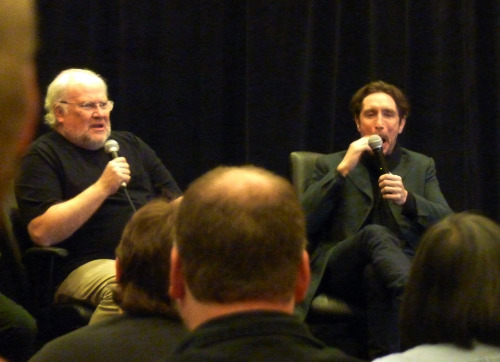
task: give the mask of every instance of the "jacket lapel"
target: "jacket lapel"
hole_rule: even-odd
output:
[[[408,154],[402,149],[402,152],[400,161],[398,165],[394,168],[393,173],[400,176],[403,180],[403,184],[405,184],[405,180],[412,166],[409,160]]]
[[[367,168],[361,164],[359,164],[348,174],[347,178],[363,193],[368,196],[370,200],[373,200],[373,193],[369,174]]]

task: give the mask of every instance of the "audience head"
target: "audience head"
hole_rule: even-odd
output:
[[[114,299],[123,310],[131,314],[142,315],[150,314],[177,315],[172,305],[167,292],[169,282],[170,254],[174,236],[173,232],[174,220],[178,207],[178,201],[168,202],[162,199],[156,199],[146,204],[137,211],[125,226],[120,243],[116,250],[117,262],[117,280],[118,284],[114,292]]]
[[[61,72],[48,87],[45,102],[45,120],[48,125],[73,143],[83,148],[93,150],[101,148],[109,136],[111,131],[109,116],[114,104],[108,100],[108,93],[107,86],[103,78],[91,70],[83,69],[68,69]]]
[[[1,128],[0,139],[0,197],[4,194],[8,183],[13,178],[18,158],[31,140],[34,132],[38,110],[38,89],[36,83],[34,60],[34,55],[36,44],[35,15],[33,2],[29,0],[1,0],[0,5],[0,124]]]
[[[353,96],[350,102],[350,109],[355,119],[359,119],[361,111],[363,107],[363,100],[372,93],[385,93],[392,97],[397,107],[400,120],[408,118],[410,110],[410,106],[405,94],[397,87],[380,80],[378,81],[374,81],[367,84],[358,90]]]
[[[193,182],[186,191],[182,200],[176,224],[176,242],[172,254],[171,296],[177,299],[184,299],[188,293],[200,304],[224,305],[262,301],[279,305],[293,305],[294,301],[302,300],[309,281],[308,257],[305,248],[306,239],[304,214],[292,185],[283,178],[263,169],[252,166],[236,167],[219,167],[205,174]]]
[[[403,345],[408,348],[421,344],[452,343],[464,347],[471,347],[473,341],[500,346],[500,262],[500,226],[486,217],[470,213],[459,213],[448,217],[431,227],[424,235],[415,256],[402,308],[401,327]]]

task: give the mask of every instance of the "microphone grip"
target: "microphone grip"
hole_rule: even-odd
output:
[[[389,172],[385,158],[381,148],[374,149],[374,151],[379,163],[379,170],[381,174],[384,174],[389,173]]]
[[[118,157],[118,152],[114,150],[109,151],[110,154],[112,159],[114,159]],[[124,182],[122,182],[121,187],[126,188],[127,184]]]

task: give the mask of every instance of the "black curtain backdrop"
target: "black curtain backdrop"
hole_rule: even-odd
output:
[[[400,86],[409,97],[413,109],[400,139],[403,146],[431,156],[435,159],[441,187],[454,211],[475,209],[500,222],[500,90],[500,2],[496,0],[356,0],[334,1],[312,0],[210,0],[200,1],[178,0],[153,1],[97,0],[39,0],[40,44],[38,63],[40,86],[43,95],[48,84],[61,70],[72,67],[90,68],[103,76],[108,82],[111,99],[115,101],[112,119],[114,129],[132,131],[154,148],[183,189],[197,176],[217,165],[250,163],[265,167],[285,176],[289,175],[288,154],[294,150],[329,152],[345,149],[358,136],[348,108],[350,97],[359,87],[372,80],[381,79]],[[39,133],[47,131],[42,125]]]

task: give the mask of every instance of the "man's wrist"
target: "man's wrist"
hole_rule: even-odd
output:
[[[342,161],[337,167],[337,172],[345,178],[349,172],[349,169],[345,162]]]

